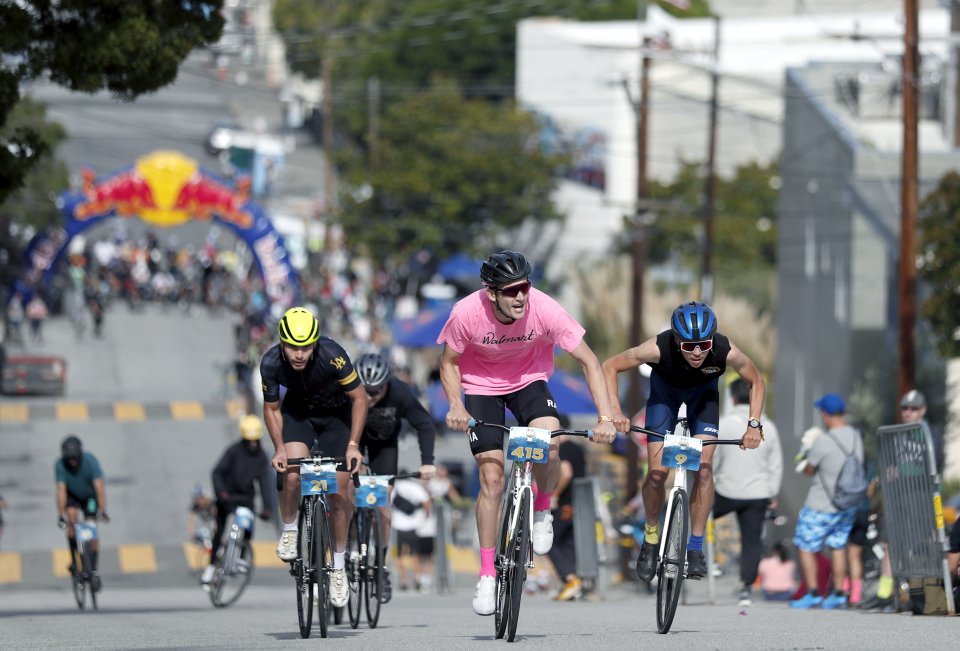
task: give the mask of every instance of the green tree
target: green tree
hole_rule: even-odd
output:
[[[374,168],[367,154],[357,150],[342,156],[342,220],[350,241],[366,247],[375,258],[383,260],[402,251],[425,246],[447,253],[489,245],[490,238],[503,230],[517,226],[529,217],[545,221],[559,217],[549,197],[555,186],[554,170],[561,160],[544,155],[536,145],[537,127],[532,117],[511,103],[494,104],[480,100],[463,99],[452,86],[449,93],[414,95],[392,104],[383,115],[379,164]]]
[[[919,248],[918,265],[919,277],[928,283],[931,292],[922,305],[922,316],[929,320],[937,339],[937,349],[947,359],[960,356],[960,174],[953,170],[943,176],[936,187],[921,204],[919,212]]]
[[[129,101],[167,85],[175,79],[180,63],[194,48],[216,42],[221,36],[224,21],[219,12],[223,0],[20,0],[0,3],[0,47],[5,60],[0,72],[0,128],[6,124],[20,98],[20,83],[47,74],[51,81],[73,91],[92,93],[106,89],[120,99]],[[38,165],[50,147],[41,134],[28,124],[6,131],[0,146],[0,203],[23,184],[28,171]]]

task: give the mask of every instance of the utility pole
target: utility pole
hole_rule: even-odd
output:
[[[632,319],[629,338],[629,345],[639,345],[643,340],[643,292],[646,242],[646,218],[647,178],[646,169],[649,95],[650,37],[644,37],[642,41],[640,77],[640,98],[637,110],[637,177],[635,221],[633,232],[633,266]],[[639,461],[638,448],[631,438],[627,446],[627,464],[628,468],[627,495],[629,500],[636,494],[639,477]],[[638,371],[631,374],[628,405],[630,418],[640,411],[642,405],[641,376]]]
[[[368,88],[368,144],[371,164],[373,168],[379,167],[379,126],[380,104],[380,82],[379,78],[374,76],[368,79],[367,90]]]
[[[916,289],[916,230],[918,195],[917,182],[918,157],[917,146],[918,95],[918,0],[905,0],[905,31],[903,65],[903,111],[902,194],[899,275],[899,360],[898,397],[914,388],[915,375]]]
[[[715,186],[716,174],[715,169],[718,110],[718,102],[720,29],[721,21],[719,16],[714,16],[715,26],[715,38],[711,84],[710,118],[704,214],[705,239],[703,253],[700,300],[707,303],[712,302],[714,282],[712,268],[713,229],[715,205]]]
[[[335,203],[334,190],[334,170],[332,158],[333,146],[333,118],[332,95],[332,57],[328,46],[324,55],[322,63],[323,95],[323,139],[325,166],[324,181],[324,191],[328,212],[332,210]]]

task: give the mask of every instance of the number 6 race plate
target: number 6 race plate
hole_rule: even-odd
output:
[[[387,506],[388,489],[390,476],[378,476],[368,475],[360,477],[360,486],[356,489],[355,496],[355,507]]]
[[[320,465],[312,464],[301,464],[300,468],[301,484],[301,493],[303,496],[314,495],[325,493],[337,493],[336,464],[324,464]]]
[[[530,461],[536,463],[546,463],[548,460],[551,438],[550,430],[522,427],[511,427],[508,444],[508,459],[515,461]]]
[[[695,471],[699,470],[702,450],[702,441],[696,438],[667,435],[664,439],[664,444],[662,454],[662,465],[665,467],[682,468],[686,470]]]

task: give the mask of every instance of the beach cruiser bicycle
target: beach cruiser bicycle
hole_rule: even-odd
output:
[[[237,600],[250,582],[253,572],[252,548],[250,542],[252,538],[255,516],[252,510],[244,506],[237,506],[228,522],[228,539],[219,549],[214,563],[215,571],[211,580],[209,593],[212,604],[216,607],[227,607]]]
[[[365,608],[369,628],[376,628],[383,599],[383,573],[386,569],[383,554],[381,514],[378,507],[389,505],[388,489],[396,479],[419,478],[420,472],[392,475],[353,475],[355,490],[355,511],[348,529],[346,553],[346,573],[349,589],[348,613],[351,627],[356,630],[360,621],[362,600]]]
[[[689,426],[686,418],[679,418],[674,431],[681,431],[679,435],[659,433],[635,426],[631,427],[631,432],[638,432],[663,440],[661,463],[664,468],[675,468],[674,482],[668,496],[663,529],[660,537],[657,596],[657,628],[659,633],[664,634],[670,630],[676,611],[681,592],[681,586],[686,574],[686,547],[690,531],[690,513],[689,498],[686,488],[686,471],[699,471],[703,446],[721,444],[742,445],[742,439],[704,440],[689,436]]]
[[[568,435],[592,438],[592,430],[579,431],[567,430],[549,430],[525,427],[509,427],[472,418],[467,424],[471,427],[496,427],[508,433],[507,461],[513,461],[512,466],[506,476],[507,480],[502,500],[500,525],[495,554],[495,566],[497,574],[495,621],[496,638],[501,639],[506,633],[508,641],[513,642],[515,638],[521,599],[524,589],[527,569],[534,567],[530,537],[533,523],[532,464],[548,462],[551,438],[563,435]]]

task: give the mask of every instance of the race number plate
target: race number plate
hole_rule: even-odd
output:
[[[548,459],[551,439],[551,430],[523,427],[511,427],[508,442],[508,459],[515,461],[530,461],[536,463],[546,463]]]
[[[92,541],[97,539],[97,532],[96,527],[88,524],[80,523],[76,523],[74,526],[77,540],[84,542]]]
[[[237,526],[247,531],[252,531],[253,529],[255,514],[251,509],[241,506],[237,506],[235,513],[235,521]]]
[[[388,502],[388,498],[389,476],[380,476],[366,475],[360,477],[360,485],[355,492],[355,507],[361,507],[387,506]]]
[[[702,451],[702,441],[696,438],[667,435],[664,440],[664,445],[662,455],[662,465],[666,467],[681,468],[686,470],[695,471],[699,470]]]
[[[300,468],[301,484],[301,492],[302,496],[316,495],[324,493],[337,493],[336,464],[301,464]]]

